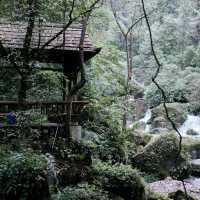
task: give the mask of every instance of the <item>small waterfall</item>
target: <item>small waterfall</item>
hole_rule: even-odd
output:
[[[145,114],[145,115],[141,120],[140,118],[139,122],[144,122],[146,125],[147,123],[151,118],[152,114],[150,109],[148,109]]]
[[[144,132],[147,133],[149,133],[151,128],[151,125],[149,124],[147,124],[150,119],[151,119],[152,115],[152,113],[150,109],[148,109],[145,114],[144,118],[140,119],[139,122],[141,122],[145,123],[145,128]]]
[[[187,135],[187,132],[190,130],[192,130],[199,135],[200,135],[200,118],[199,116],[189,115],[188,115],[186,120],[183,124],[179,129],[179,130],[182,135]]]
[[[135,125],[140,124],[141,130],[142,130],[143,128],[144,132],[148,133],[150,130],[151,126],[148,124],[147,124],[150,119],[151,119],[152,115],[152,113],[150,109],[149,108],[146,112],[144,117],[138,121],[133,123],[132,124],[129,120],[128,128],[133,128],[134,126]]]

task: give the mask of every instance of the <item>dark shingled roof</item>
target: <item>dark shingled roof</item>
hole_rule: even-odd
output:
[[[19,49],[23,48],[23,44],[26,32],[27,24],[28,23],[22,22],[8,22],[4,23],[0,23],[0,41],[1,39],[3,45],[7,48],[15,49]],[[66,30],[65,35],[65,43],[63,48],[63,34],[62,34],[48,45],[45,49],[48,50],[52,49],[68,51],[77,51],[79,46],[80,39],[81,33],[81,25],[79,24],[76,24],[72,25]],[[61,31],[64,25],[65,24],[51,23],[42,23],[39,27],[38,23],[37,23],[34,28],[33,35],[31,43],[31,48],[34,49],[38,48],[39,41],[40,39],[40,47],[44,44],[51,38],[56,35],[59,31]],[[99,52],[99,49],[94,47],[89,39],[88,35],[86,33],[84,44],[84,51],[89,52],[94,52],[94,55]]]

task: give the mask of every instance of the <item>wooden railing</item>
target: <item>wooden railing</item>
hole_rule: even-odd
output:
[[[67,102],[63,101],[57,102],[51,102],[43,101],[39,102],[39,101],[32,102],[28,101],[24,102],[12,101],[0,101],[0,113],[7,113],[13,111],[17,111],[21,109],[38,109],[40,110],[42,114],[60,114],[67,113],[70,111],[71,114],[76,114],[74,115],[80,114],[82,110],[89,102],[87,101],[77,101]]]

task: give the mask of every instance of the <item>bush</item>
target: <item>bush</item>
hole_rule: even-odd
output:
[[[81,184],[76,186],[70,187],[66,187],[61,195],[57,197],[57,200],[108,200],[110,199],[107,193],[107,192],[104,191],[100,189],[93,185],[83,184]]]
[[[30,152],[25,153],[21,152],[20,153],[16,152],[6,151],[1,149],[0,158],[0,195],[1,199],[11,199],[15,200],[22,199],[48,199],[49,195],[47,180],[46,174],[45,174],[44,170],[46,170],[46,161],[44,157]]]
[[[94,177],[95,175],[102,185],[103,188],[108,191],[116,195],[118,195],[126,200],[134,199],[135,200],[141,200],[146,199],[146,193],[145,184],[143,180],[139,175],[137,170],[133,169],[130,165],[117,164],[113,165],[99,161],[96,160],[93,165],[93,175]]]

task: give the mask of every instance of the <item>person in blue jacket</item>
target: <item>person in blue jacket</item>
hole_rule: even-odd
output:
[[[9,125],[13,125],[16,124],[16,117],[13,112],[11,112],[6,115],[7,121],[7,122]]]

